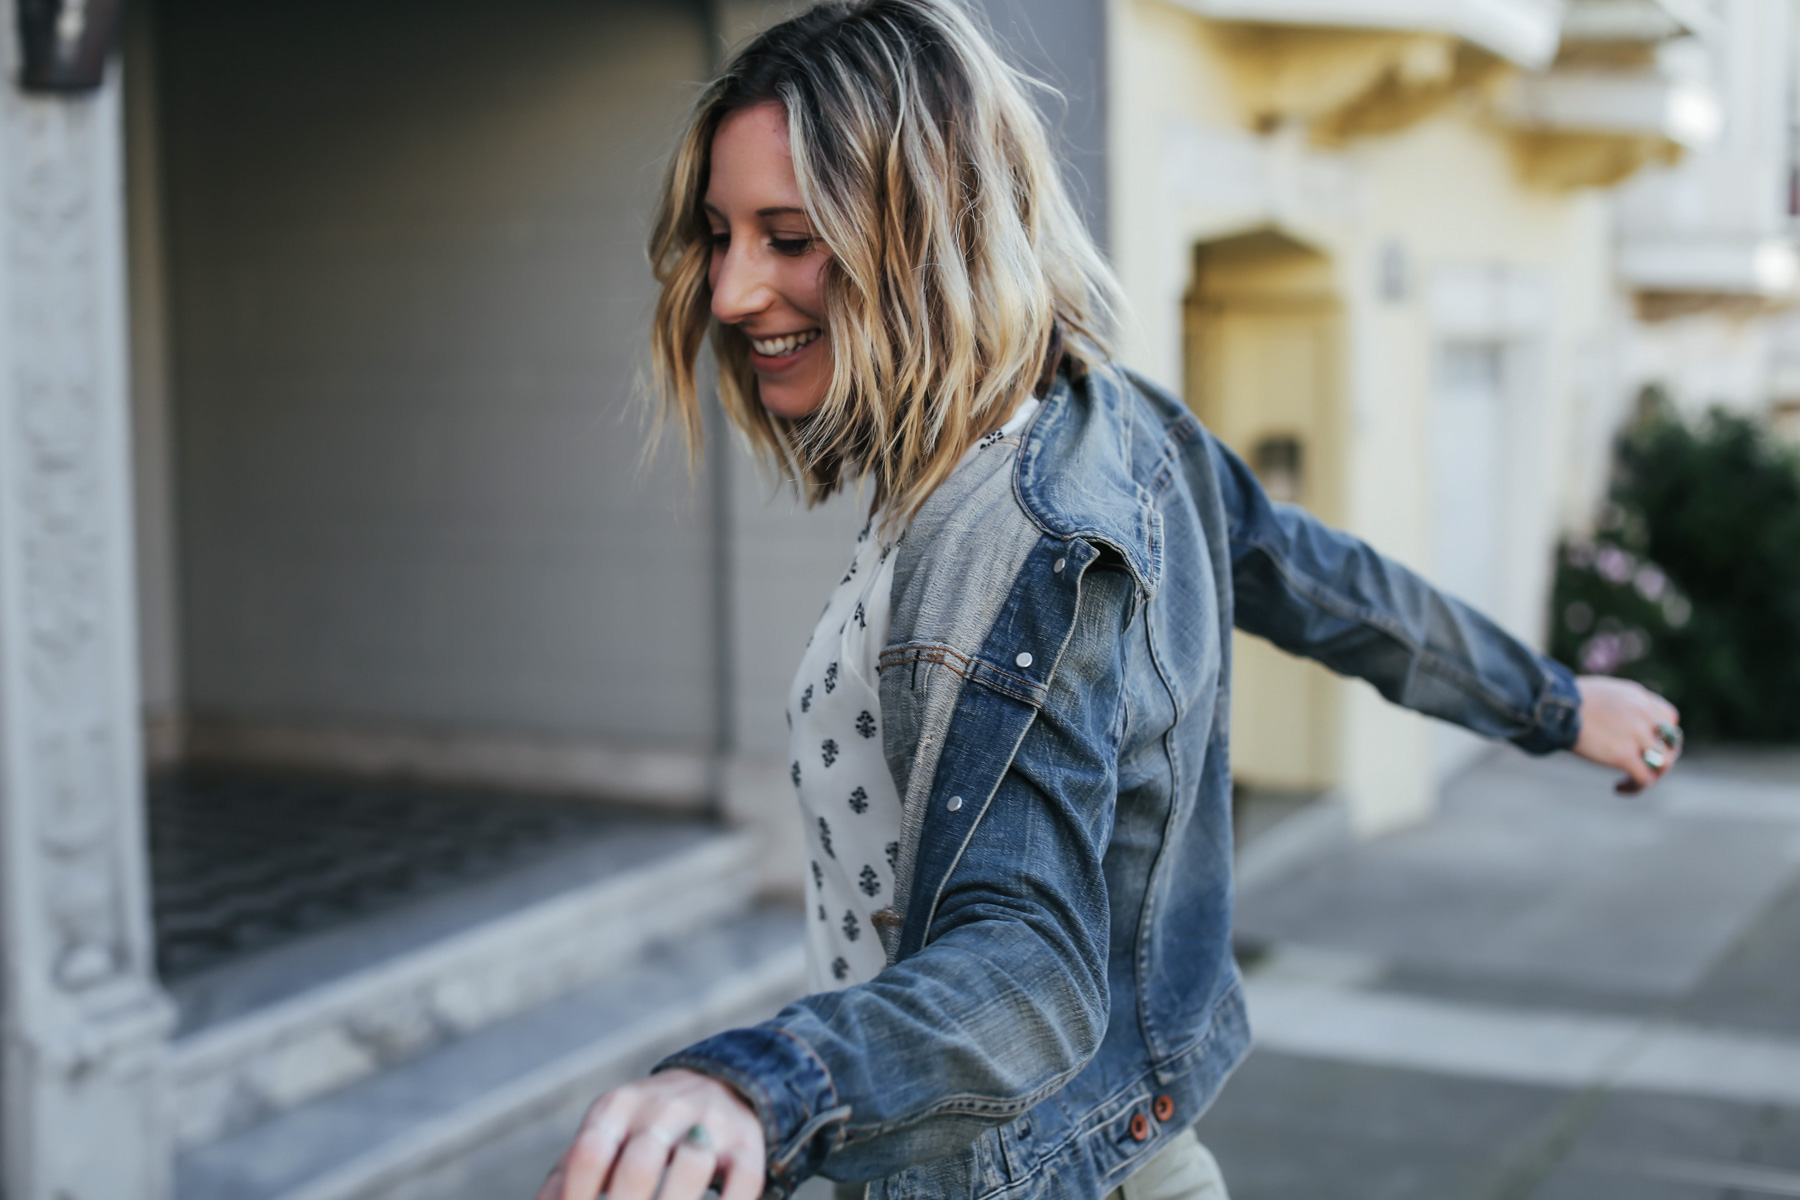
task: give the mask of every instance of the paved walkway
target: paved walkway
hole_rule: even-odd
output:
[[[1508,751],[1491,757],[1450,786],[1440,814],[1423,827],[1254,873],[1240,895],[1239,935],[1254,953],[1248,975],[1257,1048],[1199,1129],[1222,1163],[1235,1200],[1717,1200],[1724,1197],[1800,1197],[1800,754],[1696,754],[1648,797],[1614,796],[1607,774],[1566,756],[1535,761]]]

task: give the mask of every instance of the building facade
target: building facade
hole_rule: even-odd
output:
[[[394,0],[262,5],[160,0],[131,5],[99,85],[48,90],[31,72],[33,36],[72,46],[111,6],[62,2],[48,33],[14,0],[1,23],[14,70],[0,110],[6,315],[0,375],[0,789],[4,1055],[0,1059],[1,1191],[14,1200],[338,1200],[515,1192],[593,1093],[705,1030],[762,1013],[801,986],[794,917],[756,898],[793,889],[801,871],[780,700],[816,609],[864,517],[856,496],[803,513],[718,429],[696,473],[671,452],[645,458],[640,383],[651,287],[641,248],[662,157],[697,86],[728,45],[783,9],[757,0]],[[988,0],[984,13],[1011,54],[1062,91],[1045,102],[1080,200],[1132,299],[1125,359],[1178,391],[1285,497],[1313,507],[1537,637],[1553,538],[1579,511],[1598,420],[1624,389],[1621,297],[1657,228],[1635,190],[1699,166],[1739,120],[1697,67],[1736,19],[1691,0],[1324,0]],[[1233,755],[1253,787],[1337,798],[1360,830],[1416,819],[1471,749],[1345,682],[1243,646]]]

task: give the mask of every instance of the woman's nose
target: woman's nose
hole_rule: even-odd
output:
[[[767,309],[774,299],[774,291],[749,256],[741,253],[735,244],[726,251],[714,274],[711,306],[713,317],[725,325],[739,323]]]

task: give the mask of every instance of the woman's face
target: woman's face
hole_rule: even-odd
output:
[[[796,418],[813,413],[823,401],[831,373],[830,347],[823,325],[822,270],[829,256],[804,209],[793,166],[784,107],[772,102],[732,112],[720,123],[712,142],[709,186],[703,203],[713,235],[709,275],[712,314],[720,323],[737,326],[748,338],[762,404],[777,417]]]

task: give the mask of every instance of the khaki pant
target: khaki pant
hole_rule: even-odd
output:
[[[1191,1129],[1176,1136],[1141,1169],[1119,1188],[1108,1194],[1105,1200],[1228,1200],[1227,1192],[1216,1162]],[[834,1200],[864,1200],[867,1184],[839,1184],[834,1187]]]
[[[1228,1200],[1226,1188],[1216,1162],[1191,1129],[1176,1136],[1139,1171],[1107,1196],[1106,1200]]]

